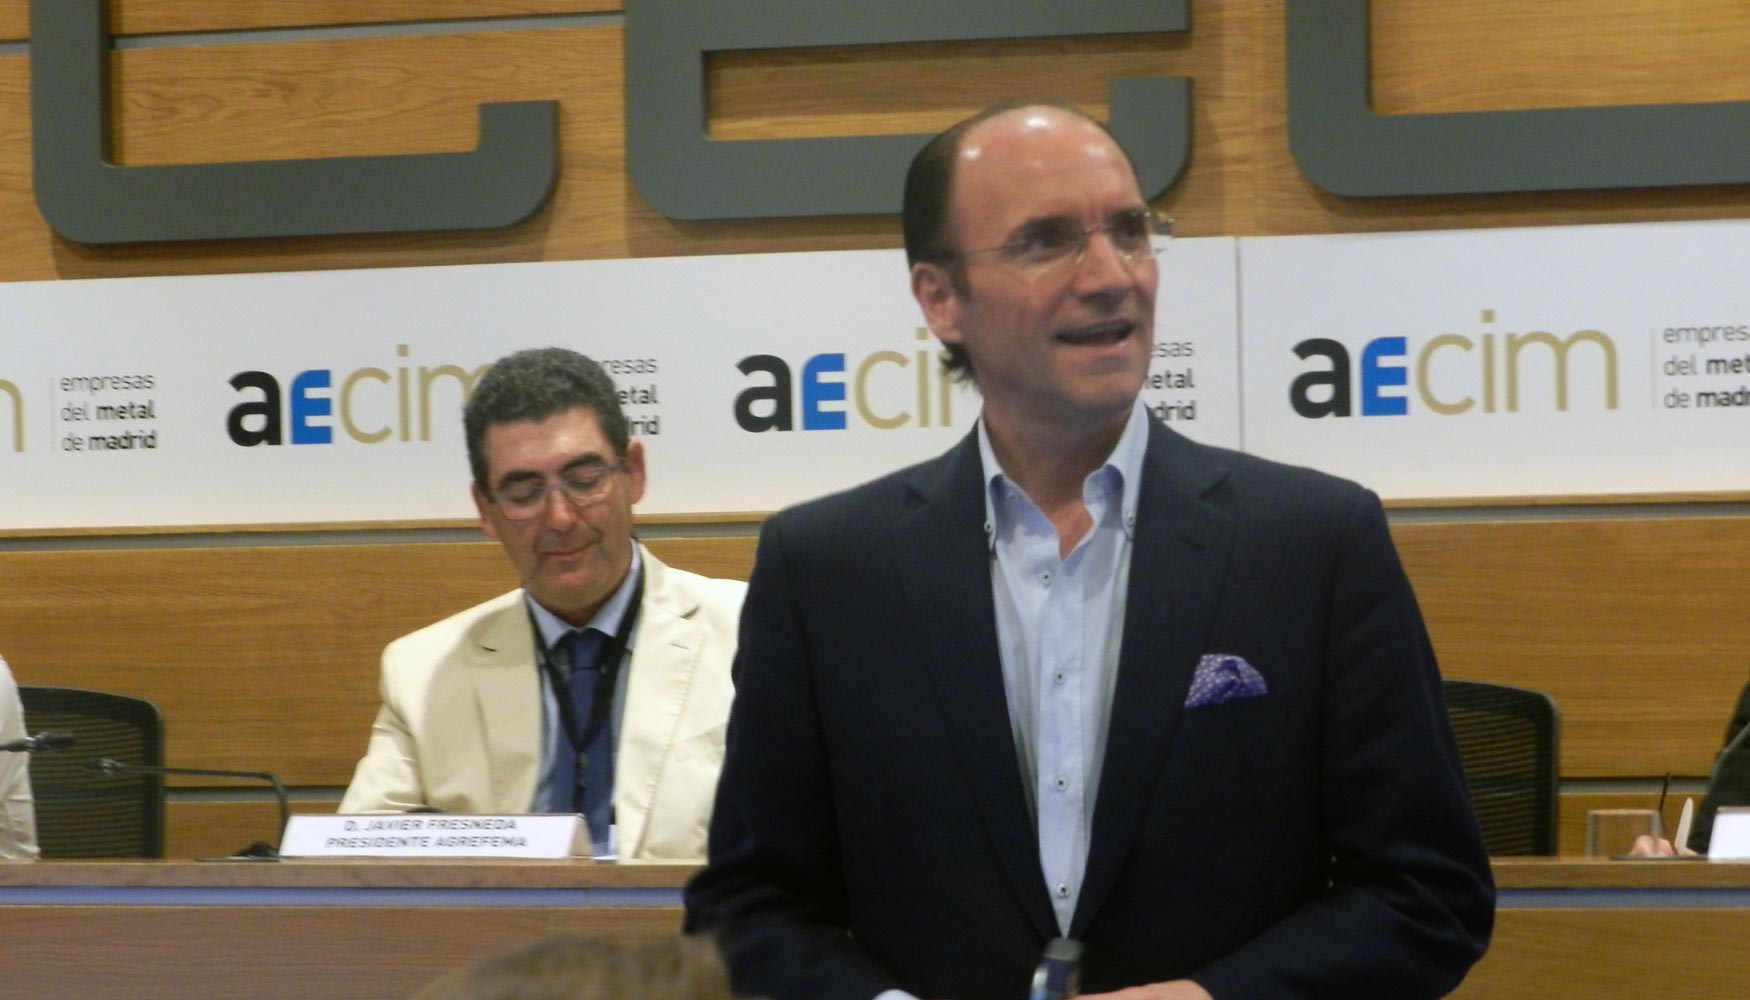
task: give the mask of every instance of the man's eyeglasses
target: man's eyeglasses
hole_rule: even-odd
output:
[[[998,246],[956,252],[951,256],[962,258],[980,254],[993,254],[1001,261],[1028,272],[1039,273],[1083,261],[1093,234],[1104,233],[1118,256],[1127,263],[1135,264],[1153,257],[1164,249],[1164,244],[1155,242],[1157,237],[1171,237],[1173,222],[1151,210],[1137,209],[1120,213],[1097,226],[1084,228],[1068,217],[1054,217],[1035,220],[1027,224],[1010,240]]]
[[[612,464],[594,463],[567,468],[557,482],[519,481],[494,492],[491,497],[505,517],[514,520],[534,519],[546,511],[548,493],[555,492],[577,508],[586,508],[603,502],[611,493],[614,475],[626,470],[624,462]]]

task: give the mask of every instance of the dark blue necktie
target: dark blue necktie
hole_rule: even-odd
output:
[[[560,645],[568,651],[571,668],[565,691],[571,706],[570,718],[576,729],[563,734],[554,769],[555,802],[563,809],[584,814],[597,853],[606,848],[612,816],[613,746],[611,714],[612,689],[601,693],[609,702],[598,709],[595,702],[604,664],[600,662],[608,637],[593,628],[569,632]]]

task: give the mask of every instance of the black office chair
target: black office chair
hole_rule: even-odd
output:
[[[18,691],[30,732],[65,731],[76,735],[77,745],[67,750],[33,753],[30,768],[39,848],[43,858],[162,858],[164,839],[164,789],[162,776],[106,775],[91,771],[86,764],[106,757],[130,765],[163,766],[163,726],[161,712],[149,701],[110,693],[69,688],[21,685]]]
[[[1559,789],[1559,713],[1553,700],[1541,692],[1482,682],[1445,680],[1443,692],[1486,848],[1490,856],[1551,855],[1556,854]]]

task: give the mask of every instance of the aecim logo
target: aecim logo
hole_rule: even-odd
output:
[[[1324,338],[1305,339],[1292,348],[1300,359],[1325,358],[1329,368],[1298,375],[1288,393],[1295,412],[1305,418],[1353,416],[1353,395],[1359,395],[1361,416],[1406,416],[1412,399],[1435,414],[1500,413],[1504,387],[1504,413],[1520,412],[1522,386],[1527,385],[1526,370],[1550,372],[1554,410],[1564,412],[1570,409],[1570,380],[1573,367],[1597,376],[1605,410],[1618,407],[1618,370],[1616,346],[1610,337],[1597,330],[1579,330],[1562,337],[1543,331],[1499,334],[1485,331],[1474,337],[1445,332],[1418,346],[1412,366],[1409,340],[1401,336],[1379,337],[1364,344],[1359,372],[1352,382],[1350,353],[1340,341]],[[1494,310],[1481,311],[1482,324],[1495,322]],[[1571,365],[1571,355],[1586,357],[1591,363]],[[1411,372],[1414,376],[1414,395],[1408,391]]]
[[[352,441],[373,445],[393,438],[404,443],[415,440],[415,417],[418,441],[430,441],[433,388],[441,382],[454,383],[454,392],[445,391],[458,411],[490,364],[470,371],[454,364],[415,367],[399,366],[392,371],[367,366],[344,374],[337,383],[331,369],[310,369],[292,376],[288,391],[282,391],[280,380],[265,371],[242,371],[228,380],[238,392],[255,391],[261,396],[232,407],[225,423],[231,440],[242,447],[287,444],[286,427],[290,427],[289,442],[294,445],[331,444],[336,426]],[[409,357],[409,347],[397,344],[397,357]]]
[[[25,449],[25,433],[24,429],[25,417],[22,393],[14,383],[0,379],[0,416],[10,415],[12,451],[16,453],[23,453]],[[0,441],[4,441],[5,437],[0,435]]]
[[[920,348],[911,356],[892,350],[873,352],[849,367],[845,353],[821,353],[805,359],[793,387],[791,365],[776,355],[763,354],[744,357],[735,366],[745,375],[769,375],[769,384],[745,389],[735,398],[734,413],[737,424],[747,432],[795,430],[796,400],[800,396],[801,430],[846,430],[849,414],[854,412],[860,422],[881,430],[897,429],[915,421],[916,427],[947,426],[951,423],[950,403],[952,384],[940,371],[938,350]],[[929,340],[928,330],[919,326],[916,331],[918,341]],[[850,408],[845,408],[848,392]]]

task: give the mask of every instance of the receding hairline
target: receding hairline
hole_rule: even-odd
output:
[[[1121,164],[1137,190],[1138,198],[1146,204],[1147,198],[1142,194],[1140,182],[1128,153],[1105,125],[1074,106],[1046,101],[1006,107],[973,120],[957,138],[950,158],[943,209],[943,230],[957,241],[962,170],[968,161],[978,157],[968,152],[979,148],[979,135],[1018,116],[1043,114],[1065,124],[1080,126],[1086,134],[1100,138],[1117,156],[1116,162]],[[1050,129],[1038,129],[1042,133]]]

